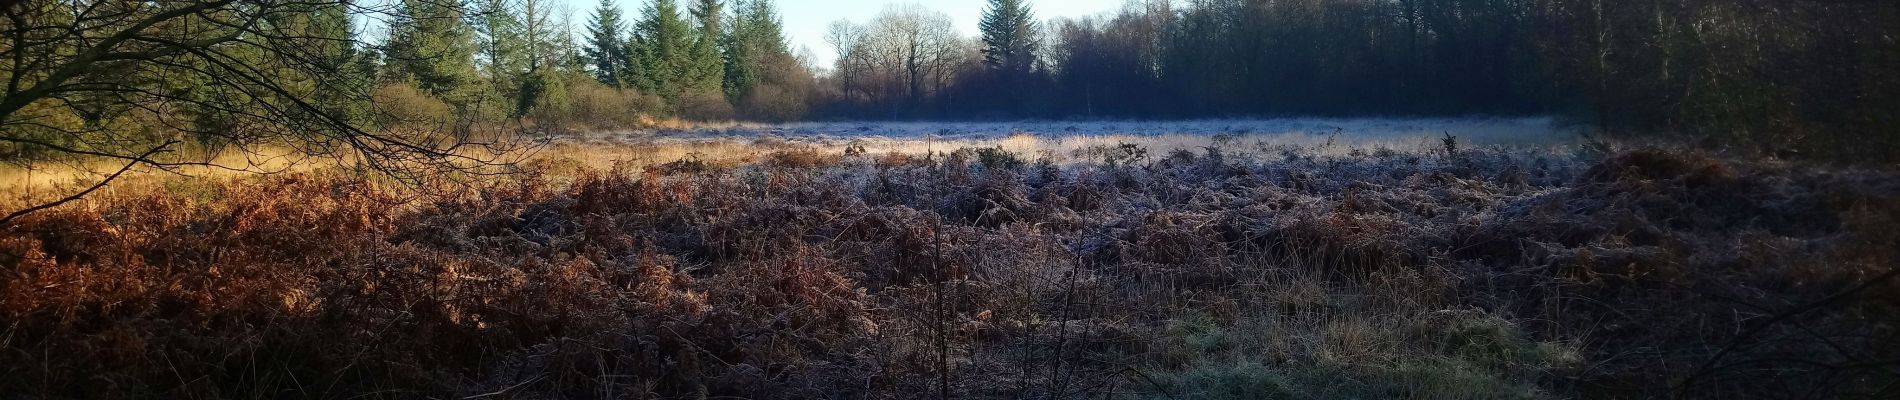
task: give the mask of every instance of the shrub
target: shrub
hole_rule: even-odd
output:
[[[1018,170],[1026,164],[1016,153],[1010,152],[999,147],[976,148],[974,151],[978,164],[988,169],[1013,170]]]
[[[766,159],[766,163],[775,167],[795,169],[805,169],[829,166],[838,164],[843,161],[843,156],[828,154],[815,148],[805,147],[775,151],[769,154]]]
[[[627,89],[617,89],[603,85],[590,78],[573,80],[567,88],[568,104],[558,103],[559,97],[544,98],[544,106],[536,108],[531,116],[540,123],[570,130],[596,130],[637,128],[646,126],[646,117],[658,111],[662,102],[658,98]]]
[[[877,157],[876,161],[876,165],[880,168],[886,169],[910,166],[916,161],[916,158],[906,153],[897,152],[893,151]]]
[[[736,113],[732,105],[723,94],[717,91],[698,91],[684,94],[677,105],[680,117],[690,120],[699,121],[727,121],[732,120],[736,117]]]
[[[1102,150],[1102,158],[1104,163],[1110,166],[1131,166],[1144,160],[1148,157],[1148,152],[1146,148],[1137,144],[1127,143],[1121,143],[1112,147],[1108,147]]]
[[[378,126],[388,129],[440,130],[454,123],[456,117],[449,104],[408,83],[391,83],[378,86],[372,96],[372,102],[377,113],[374,120]]]
[[[769,84],[761,84],[740,100],[742,114],[748,118],[765,121],[774,122],[796,121],[802,118],[808,113],[808,106],[804,96],[777,85]]]

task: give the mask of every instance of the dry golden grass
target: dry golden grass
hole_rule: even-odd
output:
[[[268,174],[307,171],[319,168],[324,162],[286,148],[254,148],[247,151],[221,151],[209,156],[202,151],[187,151],[163,155],[158,161],[201,164],[207,165],[181,165],[169,172],[144,166],[127,172],[130,177],[198,176],[227,176],[243,174]],[[76,161],[54,160],[29,163],[16,162],[0,164],[0,193],[24,193],[51,192],[83,185],[88,186],[125,166],[124,162],[88,159]]]

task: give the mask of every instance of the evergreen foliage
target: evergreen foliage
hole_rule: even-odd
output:
[[[1028,4],[1022,0],[990,0],[988,9],[984,13],[979,25],[985,46],[983,51],[985,64],[993,70],[1001,70],[1019,74],[1026,73],[1034,67],[1036,54],[1038,47],[1038,25]]]
[[[633,78],[632,61],[626,28],[619,9],[612,0],[601,0],[586,28],[587,40],[583,50],[593,69],[593,74],[599,82],[616,88],[625,87],[635,81]]]
[[[694,29],[682,16],[676,0],[650,0],[643,13],[643,18],[635,24],[629,53],[633,55],[633,63],[638,69],[635,86],[644,92],[659,96],[667,101],[677,111],[677,105],[695,85],[697,77],[693,52],[696,36]]]
[[[386,70],[392,74],[385,79],[396,81],[413,81],[419,88],[453,103],[470,104],[481,80],[474,63],[477,49],[474,29],[467,23],[461,3],[425,0],[401,0],[398,5],[385,56]]]

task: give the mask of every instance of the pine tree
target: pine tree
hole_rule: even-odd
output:
[[[184,57],[169,61],[176,66],[148,71],[127,71],[133,74],[130,82],[155,82],[190,100],[179,106],[177,110],[192,123],[180,127],[201,145],[218,146],[223,133],[241,132],[244,111],[229,105],[246,103],[241,89],[230,85],[217,85],[212,77],[178,73],[175,69],[180,67],[196,70],[209,70],[214,66],[206,60],[195,57]],[[292,73],[285,60],[270,59],[259,53],[255,47],[241,47],[227,50],[225,54],[255,68],[260,75],[281,83],[281,88],[298,95],[307,95],[314,86],[307,77]],[[206,24],[212,18],[226,18],[231,15],[227,9],[211,15],[193,17],[179,23],[156,26],[164,36],[189,40],[205,40],[233,33],[232,28]],[[292,32],[306,29],[308,20],[306,13],[283,13],[265,21],[275,29]],[[100,122],[115,119],[129,109],[120,104],[99,110],[100,114],[94,118]],[[259,99],[274,97],[266,95]]]
[[[989,0],[989,7],[985,12],[979,24],[985,46],[983,51],[986,65],[993,70],[1001,70],[1019,73],[1027,73],[1033,68],[1038,44],[1038,28],[1028,4],[1021,0]]]
[[[519,101],[523,80],[529,73],[529,45],[520,9],[513,6],[511,0],[482,0],[479,4],[479,16],[475,28],[479,35],[480,68],[489,84],[482,97],[494,106],[514,107]]]
[[[676,107],[684,96],[694,74],[694,68],[691,51],[694,44],[693,29],[682,17],[677,3],[673,0],[651,0],[645,10],[644,18],[636,24],[630,52],[633,56],[635,66],[638,70],[636,86],[644,92],[657,95]]]
[[[297,36],[307,40],[303,49],[312,52],[310,62],[321,69],[331,71],[341,71],[356,58],[359,52],[354,46],[356,34],[348,12],[348,2],[339,2],[326,4],[312,5],[313,9],[305,13],[307,27]]]
[[[544,43],[548,46],[543,52],[546,58],[544,67],[551,68],[561,74],[569,75],[576,74],[592,75],[590,69],[594,67],[593,59],[587,56],[587,47],[591,46],[592,37],[588,38],[589,43],[584,44],[573,35],[565,33],[574,31],[572,16],[564,14],[558,17],[550,16],[548,40]],[[624,52],[627,48],[625,44],[626,40],[621,40],[622,44],[620,51]]]
[[[468,104],[476,89],[479,79],[474,63],[476,48],[473,30],[464,19],[464,11],[458,2],[427,0],[404,0],[399,4],[385,55],[393,80],[413,80],[418,87],[453,104]]]
[[[734,5],[733,22],[722,44],[726,59],[724,89],[728,97],[736,101],[743,98],[764,81],[762,63],[772,60],[779,62],[796,62],[790,55],[782,30],[782,24],[768,0],[738,0]]]
[[[736,102],[758,84],[759,80],[756,60],[742,30],[743,25],[736,22],[730,32],[721,38],[720,45],[725,61],[723,78],[721,84],[722,90],[729,100]]]
[[[480,66],[489,78],[499,85],[515,77],[509,75],[521,73],[528,67],[528,44],[521,10],[512,5],[513,0],[482,0],[479,6],[478,24],[474,27],[479,35]]]
[[[807,95],[813,80],[811,73],[800,59],[793,55],[785,38],[781,21],[770,0],[736,0],[733,6],[734,10],[726,44],[727,66],[724,89],[729,99],[736,105],[741,115],[750,118],[775,121],[793,120],[803,116],[806,110]]]
[[[546,96],[564,96],[565,83],[553,68],[563,56],[560,47],[566,32],[555,27],[546,0],[484,0],[484,32],[488,41],[484,46],[484,58],[499,100],[509,109],[510,116],[519,117],[527,115]]]
[[[611,0],[601,0],[586,28],[588,36],[587,42],[583,47],[584,56],[591,62],[595,78],[603,83],[616,88],[623,87],[637,80],[628,74],[633,72],[630,48],[620,10]]]
[[[316,70],[326,73],[317,79],[329,79],[323,86],[331,90],[317,90],[314,96],[317,105],[327,113],[352,123],[361,123],[369,118],[369,103],[367,94],[373,81],[374,71],[373,64],[364,62],[370,59],[370,54],[355,47],[357,35],[348,10],[348,1],[315,6],[307,15],[309,26],[303,36],[311,42],[299,48],[311,51],[310,61]]]
[[[723,0],[698,0],[690,11],[699,24],[689,56],[690,65],[686,83],[687,89],[696,91],[705,90],[714,90],[722,86],[725,72],[724,58],[721,52],[719,42],[728,36],[723,24],[725,16]]]

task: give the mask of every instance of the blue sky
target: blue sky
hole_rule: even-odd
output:
[[[987,4],[987,0],[947,0],[925,1],[869,0],[774,0],[784,20],[785,29],[795,53],[802,47],[809,48],[820,67],[827,67],[836,55],[823,38],[832,22],[843,19],[861,23],[869,20],[889,5],[904,4],[921,4],[930,9],[946,13],[966,36],[975,36],[979,17]],[[1120,9],[1125,0],[1028,0],[1039,19],[1088,16]],[[599,0],[565,0],[577,26],[583,24],[597,4]],[[630,20],[635,19],[644,7],[646,0],[616,0]],[[682,6],[692,0],[681,0]]]

